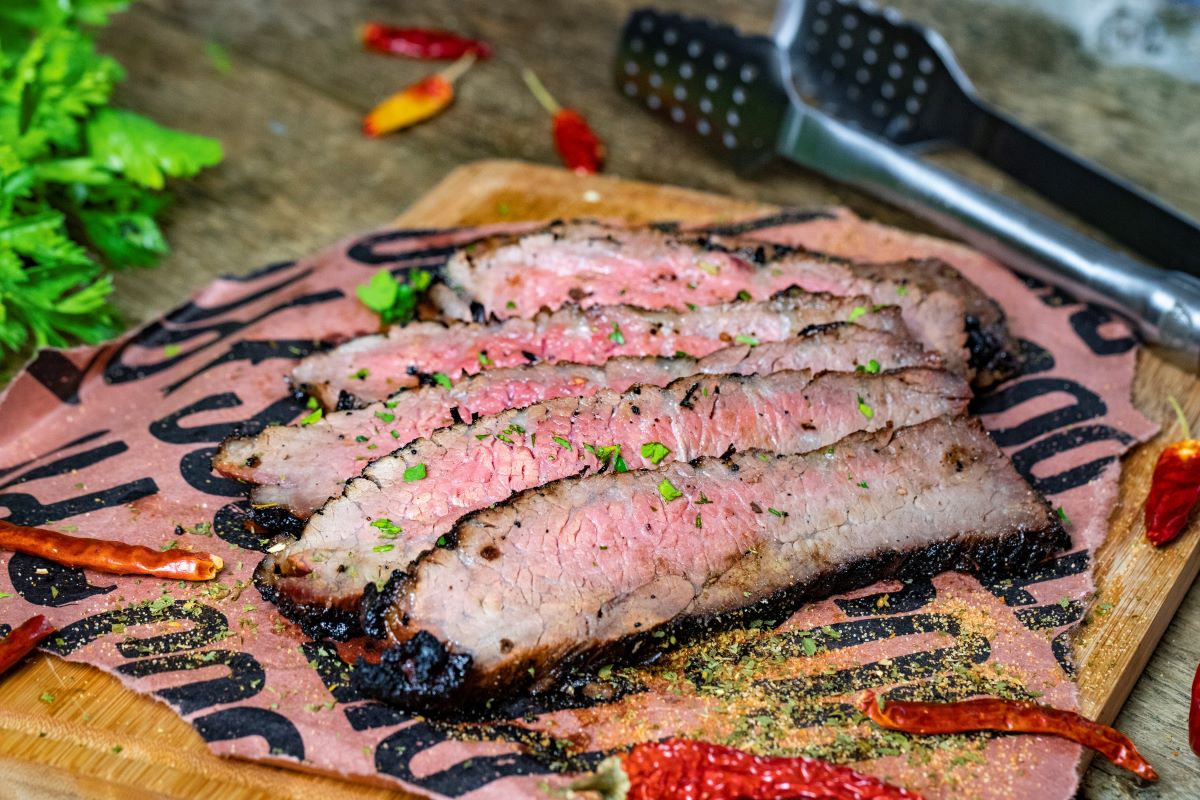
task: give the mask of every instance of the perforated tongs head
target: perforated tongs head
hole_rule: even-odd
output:
[[[629,17],[620,39],[614,74],[621,91],[653,112],[692,131],[739,166],[750,167],[762,165],[776,153],[790,105],[784,56],[770,38],[742,35],[732,27],[706,20],[641,8]]]

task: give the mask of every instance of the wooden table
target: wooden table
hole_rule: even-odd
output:
[[[498,156],[553,162],[547,118],[519,82],[518,66],[533,66],[562,102],[583,108],[610,146],[609,171],[628,177],[690,186],[749,199],[795,205],[846,203],[861,212],[918,229],[921,224],[850,191],[783,164],[756,178],[738,177],[691,142],[639,113],[610,88],[608,74],[611,47],[632,0],[592,0],[568,5],[451,0],[403,4],[366,3],[361,0],[147,0],[105,31],[102,42],[130,71],[119,101],[160,121],[222,138],[228,155],[225,165],[182,188],[167,231],[175,251],[162,270],[119,276],[117,302],[131,322],[141,321],[176,303],[218,273],[243,271],[269,261],[300,255],[348,232],[385,223],[454,167],[475,159]],[[906,0],[894,3],[918,19],[936,20],[985,95],[1076,148],[1159,192],[1194,215],[1200,215],[1200,133],[1189,110],[1200,107],[1200,90],[1141,71],[1097,69],[1073,49],[1069,38],[1038,24],[1038,37],[1020,35],[1022,18],[947,0]],[[425,66],[361,54],[353,36],[360,21],[380,16],[420,24],[436,24],[480,33],[498,45],[499,62],[479,66],[462,82],[458,108],[434,122],[382,142],[365,141],[357,131],[360,117],[375,101],[423,74]],[[1156,797],[1200,797],[1200,762],[1181,746],[1190,675],[1200,657],[1200,591],[1190,593],[1118,721],[1160,768],[1165,780]],[[703,12],[761,31],[771,16],[769,1],[704,3]],[[938,160],[1044,209],[1042,204],[967,156],[949,153]],[[1102,764],[1087,774],[1086,797],[1128,797],[1130,783]],[[205,42],[219,42],[232,54],[233,71],[223,74],[205,55]],[[247,772],[246,785],[268,785],[274,770],[229,765]],[[182,735],[166,730],[164,745]]]

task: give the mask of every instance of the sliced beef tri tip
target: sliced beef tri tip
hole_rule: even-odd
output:
[[[902,429],[858,434],[800,456],[751,452],[668,464],[663,470],[597,474],[557,481],[461,519],[444,537],[445,546],[428,552],[363,602],[368,632],[398,642],[376,666],[360,662],[354,678],[371,695],[409,707],[433,708],[554,686],[568,668],[636,658],[647,636],[683,633],[748,611],[758,617],[788,612],[801,599],[856,588],[888,576],[923,576],[954,568],[1026,566],[1068,545],[1069,539],[1048,505],[1020,476],[975,419],[947,416]]]
[[[912,424],[938,415],[964,411],[971,393],[964,379],[948,371],[913,368],[887,373],[824,373],[812,379],[807,372],[778,372],[765,376],[714,375],[682,378],[665,387],[638,386],[623,394],[605,390],[587,398],[561,398],[442,429],[370,464],[359,477],[346,484],[343,494],[311,516],[300,539],[264,561],[257,575],[260,588],[288,614],[312,630],[336,636],[349,633],[365,584],[382,585],[396,569],[403,569],[422,552],[450,542],[445,538],[462,515],[507,499],[515,493],[575,474],[645,469],[704,456],[718,456],[734,448],[758,448],[779,452],[802,452],[831,443],[852,432]]]
[[[702,359],[621,357],[597,366],[547,361],[530,366],[487,370],[451,386],[449,381],[407,390],[359,409],[331,412],[311,425],[271,426],[255,436],[229,438],[223,443],[212,464],[222,475],[255,484],[250,496],[254,508],[305,519],[335,494],[368,463],[442,427],[560,397],[585,397],[607,388],[621,393],[636,384],[663,386],[680,377],[697,374],[767,374],[783,370],[888,370],[912,366],[939,367],[940,358],[928,353],[906,335],[860,327],[850,322],[809,327],[797,337],[756,345],[732,345]]]
[[[331,410],[348,396],[367,402],[384,399],[399,389],[414,386],[440,372],[452,378],[493,368],[519,366],[550,360],[596,365],[618,356],[672,357],[680,353],[700,357],[732,344],[777,341],[793,337],[809,326],[850,320],[861,326],[897,332],[906,330],[898,314],[864,296],[841,297],[790,290],[764,302],[739,302],[701,307],[681,313],[669,310],[650,310],[618,305],[581,309],[571,306],[525,319],[511,319],[486,324],[421,322],[392,328],[385,334],[362,337],[335,348],[303,358],[291,373],[292,384],[314,395]]]
[[[1008,333],[1000,306],[946,262],[930,260],[873,264],[861,263],[743,237],[723,237],[667,232],[651,227],[627,228],[591,222],[564,222],[522,236],[500,235],[455,253],[444,268],[445,279],[453,294],[441,292],[443,312],[469,319],[480,313],[498,318],[524,317],[571,303],[585,306],[621,303],[647,308],[672,308],[728,302],[739,295],[761,300],[791,286],[838,295],[869,295],[874,303],[901,305],[906,323],[927,347],[950,356],[957,353],[946,337],[962,334],[970,346],[969,363],[981,383],[988,383],[1012,370],[1017,350]]]

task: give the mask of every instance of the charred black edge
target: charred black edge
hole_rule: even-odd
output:
[[[266,532],[273,535],[283,534],[292,538],[299,538],[304,528],[306,521],[295,516],[282,506],[252,506],[249,515],[251,521]]]
[[[342,388],[339,393],[336,405],[333,411],[343,411],[361,408],[365,405],[359,398]]]
[[[579,671],[610,663],[630,664],[645,661],[637,655],[645,647],[644,656],[655,656],[658,649],[651,645],[665,633],[685,642],[707,633],[741,627],[768,614],[786,619],[805,602],[872,585],[880,580],[929,577],[949,570],[1009,574],[1015,569],[1044,561],[1070,545],[1070,537],[1043,499],[1050,525],[1038,530],[1019,529],[1002,536],[986,539],[975,536],[937,542],[928,546],[907,551],[887,551],[832,569],[798,586],[791,587],[746,608],[703,618],[691,618],[664,625],[556,664],[552,669],[557,681]],[[463,719],[465,704],[475,701],[468,716],[481,719],[505,714],[510,704],[500,703],[490,712],[485,701],[465,682],[470,656],[453,653],[427,633],[419,652],[420,664],[405,664],[406,649],[376,665],[360,662],[354,673],[354,684],[369,696],[413,710],[446,718]],[[375,622],[369,635],[380,633],[383,614],[407,576],[397,572],[384,590],[373,597],[372,618]],[[426,684],[414,684],[411,678],[417,669],[428,674],[439,663],[454,667],[438,673]]]
[[[315,640],[328,639],[344,641],[360,634],[359,614],[355,611],[322,606],[306,605],[296,603],[278,591],[274,584],[274,557],[266,556],[253,573],[252,580],[261,597],[274,605],[285,618],[299,625],[306,635]]]

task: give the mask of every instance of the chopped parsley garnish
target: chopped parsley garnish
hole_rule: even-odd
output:
[[[390,435],[395,439],[399,439],[401,435],[398,431],[394,429],[390,431]]]
[[[702,529],[703,525],[702,524],[702,518],[701,514],[697,514],[695,518],[695,527],[698,529]]]
[[[309,426],[321,420],[323,416],[323,409],[317,408],[299,421],[302,426]]]
[[[482,366],[488,366],[492,364],[491,360],[490,360],[485,351],[480,351],[477,356],[479,364]]]
[[[427,475],[427,469],[424,463],[414,465],[405,469],[403,475],[404,482],[412,482],[424,479]]]
[[[712,503],[703,492],[701,492],[699,498],[696,502],[697,505],[702,505]]]
[[[860,364],[856,366],[855,371],[863,373],[876,374],[880,372],[881,366],[878,361],[874,359],[870,359],[865,365]]]
[[[165,358],[173,358],[181,353],[181,347],[177,344],[168,344],[163,347],[163,354]]]
[[[685,304],[690,311],[694,312],[698,310],[698,305],[694,303],[689,302],[685,303]]]
[[[752,297],[748,291],[744,290],[740,290],[736,296],[738,300],[743,301],[748,301],[752,300]]]
[[[388,543],[380,544],[373,547],[373,551],[381,553],[386,552],[392,551],[396,545]]]
[[[377,528],[380,532],[380,536],[384,538],[395,538],[398,534],[402,533],[402,529],[394,524],[389,518],[379,518],[371,522],[371,526]]]
[[[775,516],[780,518],[784,518],[788,516],[788,512],[781,511],[772,507],[768,507],[768,512]]]
[[[420,295],[428,289],[432,282],[432,274],[423,270],[415,270],[409,273],[407,282],[401,283],[384,267],[374,274],[369,282],[356,287],[357,297],[365,306],[378,314],[381,322],[385,324],[406,323],[414,317]]]
[[[614,322],[612,327],[613,329],[608,338],[612,341],[619,345],[625,345],[625,339],[621,331],[618,323]]]
[[[899,296],[906,296],[908,293],[908,287],[904,284],[899,284],[896,289],[896,294]]]
[[[441,372],[437,372],[432,375],[435,383],[447,389],[452,388],[452,383],[448,375]]]
[[[683,493],[672,484],[669,479],[663,479],[657,486],[660,495],[665,501],[670,502],[682,497]]]
[[[352,378],[360,380],[365,380],[369,374],[369,370],[366,368],[361,368],[352,374]]]
[[[52,704],[55,700],[55,695],[49,692],[43,692],[39,698],[40,701],[47,704]]]
[[[360,443],[364,443],[369,441],[369,437],[360,434],[355,437],[355,441]]]
[[[375,411],[374,416],[384,422],[389,424],[395,421],[395,415],[386,411]]]
[[[869,485],[868,482],[864,480],[857,483],[858,487],[865,489],[869,489]]]
[[[647,459],[653,464],[657,465],[671,452],[669,448],[657,441],[652,441],[643,444],[640,451],[643,458]]]
[[[862,306],[855,306],[851,311],[847,319],[850,323],[867,313],[867,309]]]
[[[398,406],[400,401],[397,399],[383,401],[385,408],[389,409],[393,409]]]
[[[697,265],[700,269],[711,276],[717,276],[720,272],[720,266],[708,261],[702,260],[697,263]]]
[[[505,303],[506,309],[512,310],[517,308],[515,301],[510,300]]]
[[[1070,524],[1070,520],[1065,510],[1061,505],[1055,509],[1055,513],[1064,524]]]
[[[674,358],[690,358],[691,356],[690,354],[680,350],[676,350],[674,354]]]
[[[436,541],[436,546],[444,548],[448,546],[448,541],[445,535],[440,535]]]
[[[557,443],[561,447],[568,450],[572,450],[573,449],[571,444],[568,440],[561,436],[557,435],[552,436],[553,441]]]
[[[875,414],[874,410],[864,399],[861,395],[857,396],[858,409],[862,415],[868,419],[872,419]]]
[[[817,645],[814,639],[805,635],[801,640],[802,647],[805,655],[811,657],[817,652]]]
[[[627,466],[620,452],[622,447],[618,444],[614,444],[605,446],[599,446],[585,443],[583,447],[586,451],[592,453],[603,466],[607,466],[611,463],[616,473],[628,472]]]
[[[734,341],[739,344],[743,344],[752,347],[756,346],[760,343],[754,336],[741,334],[734,337]]]
[[[316,398],[310,396],[305,404],[308,409],[315,409],[319,407],[319,404]]]
[[[484,433],[486,434],[477,434],[475,437],[476,439],[481,441],[486,439],[490,437],[491,435],[492,434],[488,434]]]

